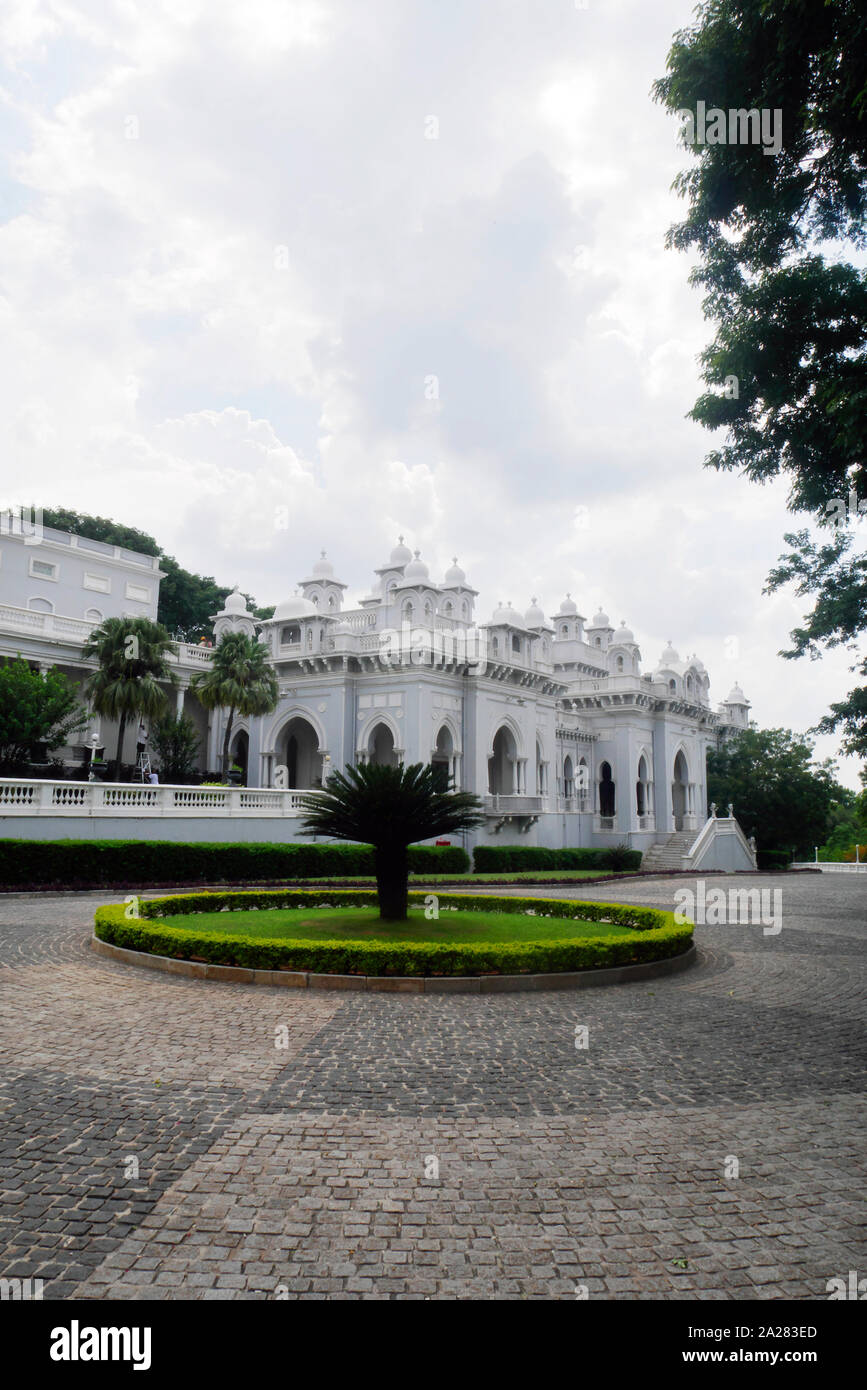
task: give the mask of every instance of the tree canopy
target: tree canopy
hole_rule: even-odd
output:
[[[44,673],[34,670],[20,657],[0,662],[0,766],[9,769],[33,757],[34,745],[43,744],[46,752],[51,752],[68,743],[73,735],[85,727],[88,715],[79,703],[77,691],[63,674],[54,668]]]
[[[706,389],[689,414],[709,430],[725,429],[725,441],[708,453],[707,467],[739,471],[756,482],[784,475],[789,484],[789,508],[811,513],[818,525],[839,524],[843,498],[850,543],[816,547],[805,530],[785,537],[792,549],[768,578],[769,591],[796,579],[798,594],[816,596],[815,608],[784,655],[790,659],[839,643],[844,627],[854,638],[867,628],[863,591],[863,542],[855,532],[858,504],[867,498],[867,271],[846,261],[847,251],[864,251],[867,202],[867,11],[862,0],[703,0],[692,25],[674,35],[665,77],[654,84],[654,94],[672,113],[696,112],[699,102],[727,113],[753,109],[779,114],[783,135],[778,153],[767,151],[760,142],[688,143],[695,132],[684,119],[684,140],[695,159],[674,184],[688,203],[687,216],[669,232],[669,245],[699,253],[690,279],[705,291],[704,314],[716,327],[716,337],[699,359]],[[821,731],[844,729],[846,751],[867,752],[867,690],[859,689],[833,708]],[[841,563],[842,552],[850,546],[862,558]],[[867,661],[852,667],[867,676]]]
[[[749,728],[708,753],[708,800],[721,805],[733,804],[735,815],[746,835],[755,837],[759,850],[786,850],[811,856],[814,846],[824,844],[833,826],[836,808],[852,806],[854,794],[837,783],[835,765],[831,759],[815,763],[813,743],[788,730]]]

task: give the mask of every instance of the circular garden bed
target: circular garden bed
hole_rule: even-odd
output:
[[[110,946],[165,959],[257,971],[390,979],[550,975],[636,966],[683,956],[692,947],[692,924],[678,924],[671,913],[644,907],[529,897],[410,892],[407,923],[388,923],[380,920],[374,891],[293,889],[276,891],[210,892],[175,895],[98,908],[95,919],[95,937]]]

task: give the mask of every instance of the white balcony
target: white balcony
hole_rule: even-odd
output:
[[[538,815],[544,810],[543,796],[532,795],[492,794],[484,797],[484,813],[489,816],[515,816]]]
[[[187,786],[0,778],[0,816],[35,816],[42,815],[79,817],[118,816],[208,816],[232,817],[250,815],[279,818],[302,816],[301,797],[320,794],[320,789],[296,790],[210,786]]]

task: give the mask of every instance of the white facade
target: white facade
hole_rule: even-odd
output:
[[[439,581],[401,540],[375,574],[372,590],[354,609],[344,609],[345,589],[324,552],[294,594],[277,605],[273,619],[256,621],[236,590],[214,620],[215,640],[228,630],[244,630],[266,644],[280,682],[280,701],[273,714],[252,720],[234,719],[231,752],[246,767],[248,787],[315,788],[330,771],[358,761],[434,762],[459,788],[478,794],[484,801],[487,823],[464,842],[516,842],[554,846],[603,846],[624,841],[643,849],[677,831],[697,830],[706,820],[706,751],[726,726],[746,726],[749,705],[738,688],[718,714],[710,708],[708,674],[697,656],[683,661],[669,643],[653,671],[643,671],[641,653],[632,632],[600,611],[588,624],[569,595],[548,618],[534,600],[524,613],[502,602],[485,622],[476,614],[477,593],[456,561]],[[21,582],[21,561],[7,559],[7,550],[25,550],[23,538],[0,534],[0,653],[85,673],[75,653],[91,624],[83,613],[90,594],[78,593],[79,569],[70,568],[70,585],[55,591],[72,611],[63,615],[75,630],[58,629],[59,607],[37,628]],[[206,714],[183,688],[177,700],[203,729],[203,768],[218,768],[224,716]],[[210,650],[181,645],[177,669],[183,685],[211,659]],[[52,553],[84,564],[81,539],[53,544]],[[139,557],[154,589],[161,577],[151,557]],[[105,569],[127,565],[126,552],[100,558]],[[7,575],[18,576],[7,592]]]

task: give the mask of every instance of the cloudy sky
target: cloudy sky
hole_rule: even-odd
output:
[[[688,156],[677,146],[677,124],[649,100],[675,30],[690,20],[692,0],[476,0],[88,0],[6,0],[0,15],[3,117],[0,129],[0,309],[4,499],[67,505],[149,530],[183,564],[273,602],[290,593],[324,546],[354,599],[365,593],[400,532],[439,575],[456,554],[479,593],[482,619],[501,599],[554,611],[568,589],[588,617],[599,604],[634,628],[649,669],[667,640],[708,664],[715,702],[739,679],[760,725],[808,728],[849,685],[845,656],[788,664],[776,655],[806,606],[789,595],[761,596],[764,578],[797,520],[786,513],[784,486],[763,488],[701,468],[711,437],[683,418],[698,393],[696,355],[711,335],[687,280],[690,258],[664,248],[664,231],[681,213],[669,184]],[[856,766],[842,762],[842,779],[856,786]]]

